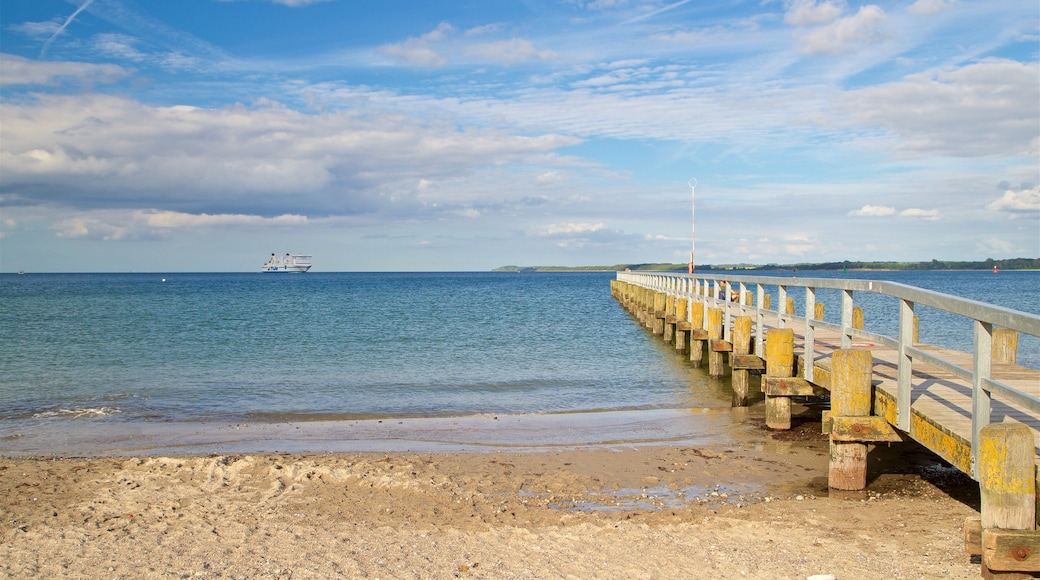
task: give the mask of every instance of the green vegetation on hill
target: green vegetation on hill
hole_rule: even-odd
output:
[[[844,261],[840,262],[753,265],[747,264],[705,264],[696,266],[698,270],[740,270],[751,271],[774,270],[962,270],[990,270],[996,267],[1001,270],[1040,269],[1040,258],[1016,258],[999,260],[989,259],[982,261],[947,261],[933,260],[925,262]],[[616,264],[612,266],[588,266],[572,267],[550,266],[518,266],[512,265],[496,268],[492,271],[511,272],[613,271],[622,271],[628,269],[634,271],[687,271],[687,264],[652,263],[640,264]]]

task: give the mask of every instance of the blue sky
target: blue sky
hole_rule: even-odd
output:
[[[315,1],[311,0],[0,0],[0,271],[256,271],[270,252],[311,252],[317,271],[487,270],[501,265],[604,265],[635,262],[687,262],[691,247],[691,197],[695,196],[697,263],[784,263],[844,260],[968,260],[1040,256],[1040,8],[1035,0],[774,1],[604,0]]]

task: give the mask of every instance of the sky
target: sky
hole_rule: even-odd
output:
[[[782,264],[852,260],[908,261],[1040,257],[1040,7],[1035,0],[753,0],[176,0],[0,0],[0,272],[257,271],[270,253],[313,254],[314,271],[482,271],[505,265],[569,266],[664,262],[708,264]]]

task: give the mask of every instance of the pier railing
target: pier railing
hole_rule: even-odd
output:
[[[1035,389],[1016,387],[992,377],[994,333],[1000,329],[1040,338],[1040,316],[894,282],[871,280],[734,275],[718,273],[705,274],[617,272],[617,280],[677,297],[700,301],[725,312],[725,337],[729,337],[734,316],[750,316],[755,322],[754,351],[764,353],[765,320],[768,316],[773,325],[801,330],[804,341],[804,361],[814,361],[817,350],[816,333],[823,328],[840,334],[841,348],[852,348],[854,339],[870,341],[897,351],[897,428],[909,433],[913,398],[912,375],[915,363],[927,364],[961,379],[971,386],[971,475],[977,479],[980,433],[991,421],[991,405],[994,395],[1033,413],[1040,413],[1040,385]],[[964,317],[972,321],[971,365],[967,366],[920,347],[915,340],[916,329],[914,311],[918,305]],[[874,294],[892,297],[896,312],[878,313],[875,304],[872,316],[886,316],[898,319],[897,330],[892,335],[866,330],[855,319],[857,315],[856,297],[862,294]],[[817,313],[817,292],[822,289],[837,290],[840,294],[840,319],[838,323],[824,321]],[[794,313],[793,292],[804,292],[802,315]],[[802,366],[803,379],[813,382],[815,365],[808,362]],[[775,288],[778,300],[774,307],[768,303],[767,287]],[[704,316],[703,327],[707,327],[708,309],[703,309]]]

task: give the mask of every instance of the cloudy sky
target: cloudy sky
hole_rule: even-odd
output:
[[[1040,8],[1035,0],[750,0],[176,0],[0,0],[0,271],[256,271],[270,252],[311,252],[317,271],[487,270],[501,265],[605,265],[629,262],[686,262],[691,248],[691,198],[695,198],[697,263],[782,263],[842,260],[971,260],[1040,256]]]

